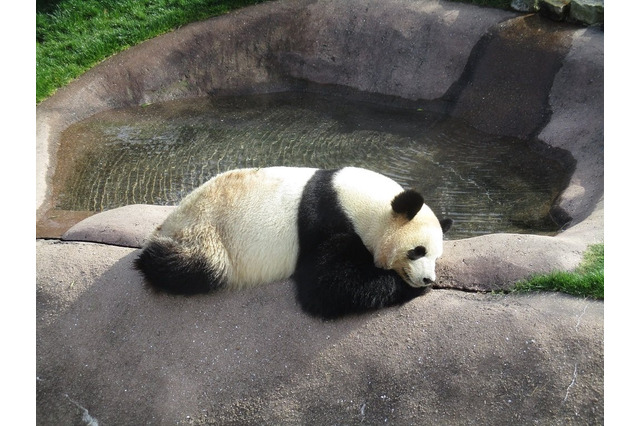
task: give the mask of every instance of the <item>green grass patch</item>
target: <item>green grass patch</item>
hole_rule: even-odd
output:
[[[170,31],[188,23],[227,13],[231,10],[263,2],[264,0],[58,0],[40,0],[36,6],[36,103],[41,101],[107,57],[146,40]]]
[[[110,56],[146,40],[170,31],[188,23],[227,13],[232,10],[264,2],[269,0],[36,0],[36,104],[45,99],[92,67]],[[502,9],[509,9],[511,0],[453,0],[461,2]]]
[[[569,295],[604,300],[604,244],[598,244],[589,247],[585,254],[582,262],[578,268],[572,272],[555,272],[543,275],[537,275],[526,281],[516,283],[513,291],[520,292],[543,291],[563,292]]]

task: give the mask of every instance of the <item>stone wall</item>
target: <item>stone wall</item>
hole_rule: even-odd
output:
[[[604,0],[513,0],[510,5],[514,10],[522,12],[538,12],[554,20],[572,22],[588,26],[595,25],[604,26]]]

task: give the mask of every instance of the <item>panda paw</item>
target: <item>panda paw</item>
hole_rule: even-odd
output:
[[[395,272],[375,267],[373,257],[356,234],[340,234],[332,237],[318,247],[316,252],[311,256],[307,256],[299,262],[294,278],[298,301],[304,311],[311,315],[328,319],[336,318],[351,314],[355,314],[405,303],[426,293],[430,288],[415,288],[408,285]]]

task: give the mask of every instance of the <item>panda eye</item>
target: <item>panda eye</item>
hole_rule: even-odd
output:
[[[424,246],[418,246],[413,249],[409,250],[407,253],[408,258],[411,260],[416,260],[426,255],[426,250]]]

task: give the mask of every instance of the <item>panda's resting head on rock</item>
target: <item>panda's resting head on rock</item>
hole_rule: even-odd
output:
[[[232,170],[218,175],[191,192],[149,237],[134,264],[151,286],[174,293],[193,294],[221,288],[243,288],[293,277],[296,285],[298,300],[306,312],[325,317],[331,317],[404,303],[422,294],[436,278],[435,263],[443,249],[443,234],[451,225],[451,219],[439,221],[418,192],[404,189],[393,180],[371,170],[349,167],[332,170],[289,167]]]
[[[406,190],[394,198],[392,202],[393,216],[397,225],[390,228],[379,249],[380,256],[376,261],[376,266],[386,269],[392,269],[412,287],[421,287],[430,285],[436,281],[435,266],[436,261],[443,253],[443,235],[450,227],[453,222],[449,219],[438,221],[435,216],[425,204],[421,195],[411,190]]]
[[[424,287],[436,281],[435,262],[443,254],[443,234],[450,229],[452,223],[451,219],[438,220],[435,214],[424,202],[422,195],[411,189],[405,190],[393,180],[372,171],[355,168],[346,168],[339,171],[334,179],[340,202],[368,250],[372,253],[376,267],[394,271],[412,287]]]

